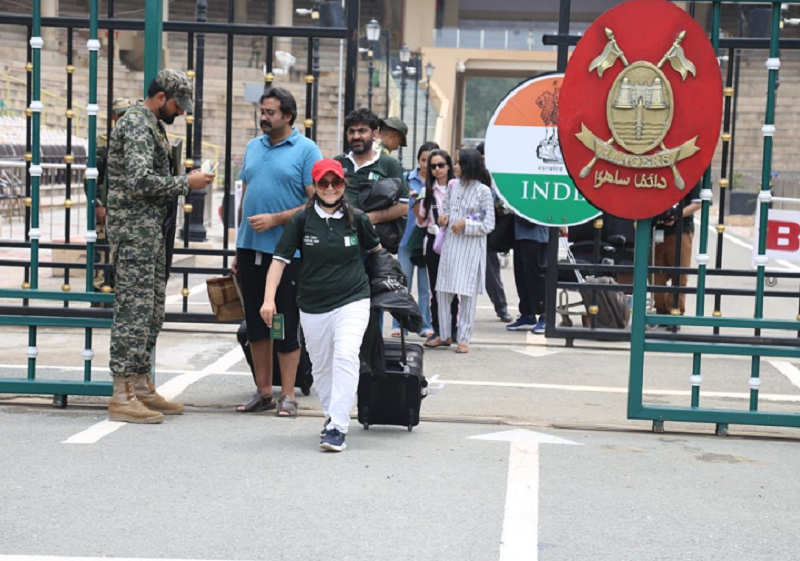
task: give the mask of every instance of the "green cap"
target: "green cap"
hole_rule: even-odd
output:
[[[394,129],[398,131],[401,135],[401,146],[406,148],[407,144],[406,138],[408,133],[408,127],[400,118],[396,117],[390,117],[380,121],[379,123],[381,128],[385,127]]]
[[[178,106],[188,113],[193,111],[192,95],[193,95],[191,80],[182,72],[170,69],[163,69],[156,75],[156,81],[165,91],[168,97],[174,97]]]

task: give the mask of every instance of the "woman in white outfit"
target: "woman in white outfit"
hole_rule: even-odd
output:
[[[460,295],[460,306],[458,322],[458,344],[456,352],[462,354],[468,352],[472,328],[475,320],[477,294],[485,291],[487,236],[495,227],[494,207],[491,188],[480,181],[484,173],[480,154],[476,149],[460,150],[455,168],[457,179],[452,181],[443,201],[442,213],[439,218],[439,226],[448,229],[444,239],[437,285],[437,297],[440,302],[450,302],[454,295]],[[451,315],[449,306],[439,306],[440,337],[443,341],[450,337]]]
[[[369,319],[370,305],[369,281],[361,257],[363,253],[378,251],[381,247],[378,236],[366,214],[351,207],[344,195],[345,188],[344,171],[340,163],[331,159],[322,159],[313,166],[312,175],[315,185],[315,196],[304,210],[295,214],[287,225],[277,246],[267,276],[264,303],[260,312],[267,326],[272,327],[276,311],[275,296],[284,268],[298,249],[301,253],[297,302],[306,344],[313,367],[314,381],[326,419],[321,435],[320,448],[338,452],[346,449],[345,438],[350,424],[350,413],[354,406],[359,377],[359,352]]]

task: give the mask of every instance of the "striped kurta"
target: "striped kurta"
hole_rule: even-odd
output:
[[[485,291],[487,236],[495,227],[495,215],[491,188],[479,182],[463,184],[458,180],[453,180],[444,199],[441,214],[449,215],[448,227],[466,218],[466,229],[460,234],[454,234],[449,228],[443,245],[436,291],[472,296]]]

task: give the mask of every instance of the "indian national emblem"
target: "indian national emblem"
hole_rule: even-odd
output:
[[[608,94],[606,105],[606,118],[613,138],[604,139],[596,137],[584,124],[577,136],[580,141],[596,154],[579,173],[580,178],[586,178],[599,158],[620,166],[637,169],[671,168],[677,189],[684,190],[685,184],[676,166],[677,162],[694,155],[699,149],[695,144],[697,136],[677,147],[669,148],[663,142],[671,126],[675,109],[672,87],[662,68],[667,61],[684,81],[689,74],[696,76],[695,65],[686,58],[681,44],[687,32],[681,31],[657,65],[644,61],[629,63],[618,44],[611,29],[606,28],[605,33],[608,41],[603,51],[589,66],[589,73],[596,71],[599,77],[620,59],[625,67],[615,80]],[[618,150],[614,145],[621,147],[625,152]],[[659,151],[648,155],[654,148]]]
[[[560,91],[560,87],[556,87],[551,91],[546,91],[536,98],[536,104],[540,109],[540,116],[546,127],[547,131],[545,138],[539,142],[536,152],[538,158],[546,163],[553,164],[563,164],[564,162],[559,141],[557,129],[558,115],[558,103]]]

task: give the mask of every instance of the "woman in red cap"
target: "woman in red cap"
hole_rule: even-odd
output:
[[[298,305],[307,348],[313,365],[314,380],[326,419],[321,436],[320,448],[332,451],[343,451],[351,413],[355,403],[360,367],[359,350],[369,320],[370,300],[369,283],[361,257],[363,253],[378,251],[381,247],[378,236],[367,216],[351,206],[344,194],[345,188],[344,171],[340,163],[332,159],[324,159],[317,162],[311,170],[316,192],[304,211],[296,213],[286,227],[276,248],[267,278],[264,303],[260,311],[265,323],[271,327],[274,314],[278,312],[275,305],[275,294],[285,267],[298,249],[301,253],[301,265],[298,282]]]

